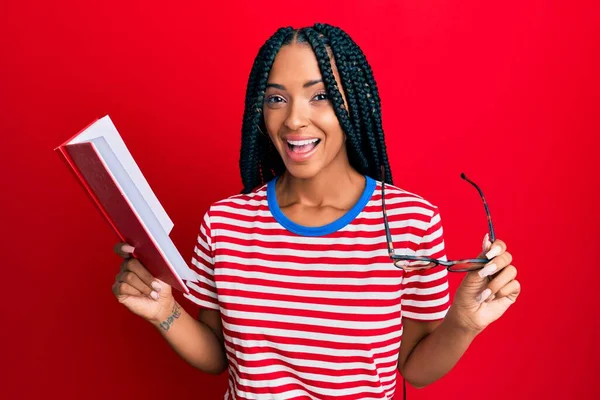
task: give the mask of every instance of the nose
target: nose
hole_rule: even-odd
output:
[[[303,102],[297,101],[292,101],[288,108],[289,112],[284,122],[286,128],[291,131],[298,131],[305,127],[309,125],[309,112],[307,104],[303,104]]]

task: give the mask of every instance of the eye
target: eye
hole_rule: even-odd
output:
[[[284,102],[285,100],[284,98],[278,95],[271,95],[273,96],[268,96],[264,101],[269,104],[274,104]]]
[[[327,93],[325,92],[319,92],[321,93],[317,93],[313,98],[313,99],[318,101],[323,100],[327,100],[328,98]]]

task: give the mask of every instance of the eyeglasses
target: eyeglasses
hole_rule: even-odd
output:
[[[426,257],[397,254],[393,247],[391,234],[388,221],[385,203],[385,171],[384,166],[381,166],[382,177],[381,180],[382,205],[384,222],[389,254],[395,266],[406,271],[410,271],[431,268],[440,265],[445,266],[449,272],[469,272],[478,270],[483,268],[490,260],[486,258],[480,258],[453,260],[448,261]],[[481,190],[477,185],[466,177],[464,173],[461,173],[461,178],[468,182],[476,188],[480,195],[483,202],[488,221],[489,229],[489,236],[492,243],[496,240],[493,226],[488,206]]]

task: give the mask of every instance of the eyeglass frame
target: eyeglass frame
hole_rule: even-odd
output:
[[[450,272],[470,272],[482,269],[491,259],[485,258],[479,258],[455,260],[448,260],[446,261],[429,257],[402,255],[395,254],[395,251],[393,247],[391,233],[387,217],[387,213],[385,203],[385,169],[382,164],[381,169],[382,174],[381,181],[382,209],[389,255],[392,260],[395,267],[408,271],[412,271],[414,269],[406,269],[397,263],[400,261],[419,261],[433,264],[432,267],[440,265],[444,266]],[[461,173],[461,178],[475,187],[479,193],[484,205],[485,210],[488,222],[490,242],[493,243],[496,239],[493,225],[488,205],[482,192],[478,185],[466,177],[465,173]],[[474,269],[451,269],[452,265],[469,264],[484,264]]]

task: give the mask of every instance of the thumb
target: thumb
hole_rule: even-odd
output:
[[[475,284],[483,285],[487,285],[491,279],[495,275],[485,277],[481,277],[482,269],[470,272],[467,275],[469,281]],[[478,257],[478,258],[482,258],[486,259],[487,257],[486,255],[491,248],[493,243],[489,239],[489,233],[486,233],[483,239],[482,246],[482,251]]]
[[[480,258],[486,258],[485,254],[489,251],[492,245],[492,243],[489,239],[489,233],[486,233],[486,234],[483,239],[482,246],[482,253],[477,257]]]
[[[167,298],[172,296],[172,291],[171,286],[159,279],[155,277],[153,281],[158,283],[159,284],[159,288],[153,286],[153,287],[158,293],[160,298]]]
[[[485,286],[489,283],[489,279],[485,277],[481,277],[480,272],[482,270],[475,270],[467,273],[465,277],[465,283],[468,285],[473,285],[474,290],[480,290],[481,287]],[[482,251],[477,258],[488,258],[484,255],[491,249],[492,243],[489,239],[489,233],[486,233],[483,239],[482,246]]]

